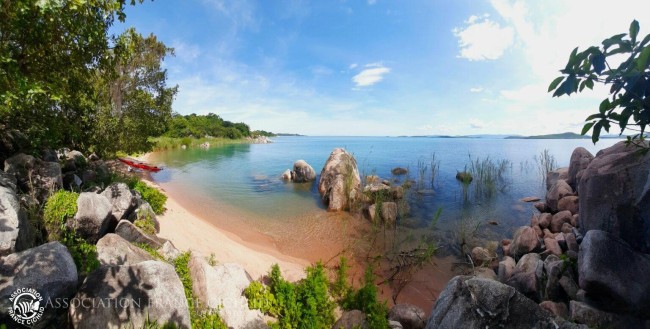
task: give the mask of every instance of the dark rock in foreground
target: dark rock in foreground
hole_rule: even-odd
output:
[[[650,153],[640,156],[636,147],[627,147],[623,141],[599,152],[584,171],[579,184],[579,207],[580,211],[579,222],[580,229],[583,234],[590,230],[602,230],[607,231],[627,242],[631,247],[645,253],[650,253],[650,190],[649,186],[650,174]]]
[[[578,263],[579,271],[579,284],[592,298],[600,300],[604,311],[630,311],[650,319],[650,280],[646,277],[650,271],[650,257],[636,251],[623,241],[604,231],[592,230],[587,232],[580,246]]]
[[[43,317],[36,323],[41,327],[45,326],[48,322],[57,316],[57,311],[62,310],[56,307],[55,301],[60,302],[73,296],[77,287],[78,278],[75,264],[67,248],[58,242],[52,242],[17,253],[12,254],[0,259],[0,323],[13,324],[13,320],[9,317],[8,312],[13,306],[10,297],[18,288],[35,289],[43,299],[39,305],[44,308]]]
[[[555,327],[554,324],[568,325],[560,319],[555,318],[537,304],[516,291],[513,287],[491,280],[466,276],[455,276],[446,286],[440,295],[429,319],[426,328],[430,329],[437,328],[536,328]]]
[[[168,324],[173,325],[177,328],[191,328],[188,303],[186,299],[183,286],[173,266],[163,262],[155,261],[146,261],[134,265],[126,266],[107,266],[101,267],[89,275],[74,298],[84,300],[85,304],[71,304],[69,311],[69,317],[71,324],[74,328],[120,328],[124,327],[143,328],[147,321],[156,320],[157,324],[163,326]]]

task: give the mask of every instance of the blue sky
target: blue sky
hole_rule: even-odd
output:
[[[573,97],[552,98],[546,92],[548,85],[559,73],[574,46],[589,47],[614,34],[626,32],[633,18],[640,22],[642,36],[650,32],[650,0],[617,0],[614,7],[609,0],[561,0],[530,1],[518,0],[358,0],[301,1],[297,0],[187,0],[181,1],[157,0],[128,8],[126,23],[115,25],[114,33],[133,26],[142,34],[154,33],[168,46],[175,48],[176,56],[165,60],[170,85],[178,84],[180,89],[173,109],[181,114],[213,112],[230,121],[247,123],[254,129],[311,135],[389,135],[540,134],[570,131],[579,132],[585,118],[594,111],[607,93],[604,87]]]

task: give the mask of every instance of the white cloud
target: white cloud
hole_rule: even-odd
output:
[[[468,25],[463,28],[454,28],[453,33],[458,38],[458,42],[460,49],[460,53],[459,57],[467,59],[471,61],[491,60],[495,60],[501,57],[505,51],[513,44],[514,30],[510,27],[502,27],[497,23],[485,17],[481,20],[476,16],[471,16],[466,23]]]
[[[353,77],[352,80],[355,84],[356,87],[365,87],[373,85],[383,80],[384,76],[390,72],[390,68],[385,67],[381,64],[375,63],[365,65],[367,68],[362,71],[358,74]]]
[[[470,88],[470,92],[475,93],[479,93],[485,90],[484,89],[483,87],[472,87],[474,88]]]
[[[349,69],[356,69],[354,68],[358,67],[358,64],[357,63],[353,63],[349,65]]]
[[[373,5],[376,4],[377,0],[367,0],[367,2],[369,5]]]

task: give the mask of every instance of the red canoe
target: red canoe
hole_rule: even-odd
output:
[[[162,168],[155,166],[151,166],[146,164],[140,163],[125,159],[119,158],[118,160],[126,164],[131,167],[145,170],[155,172],[162,170]]]

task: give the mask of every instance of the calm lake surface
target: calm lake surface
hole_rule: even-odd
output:
[[[528,196],[544,197],[545,191],[536,159],[546,149],[556,160],[559,167],[568,166],[571,153],[578,146],[584,147],[594,154],[600,149],[613,145],[618,140],[604,139],[595,146],[588,140],[535,140],[513,139],[377,137],[276,137],[273,144],[238,144],[200,149],[174,150],[156,153],[150,161],[166,169],[153,175],[153,179],[164,186],[180,190],[187,199],[219,201],[249,213],[261,223],[273,223],[281,235],[283,231],[293,235],[291,227],[296,221],[324,211],[317,190],[317,182],[305,184],[286,183],[280,180],[280,175],[298,159],[305,159],[319,174],[332,149],[342,147],[355,155],[361,176],[373,174],[389,180],[403,181],[408,178],[391,176],[391,169],[398,166],[410,169],[408,179],[419,181],[419,169],[426,167],[421,188],[426,192],[417,194],[414,187],[410,192],[410,216],[401,223],[413,228],[427,227],[438,210],[442,209],[438,222],[442,227],[466,217],[482,220],[495,220],[500,224],[491,229],[500,234],[507,234],[515,227],[528,223],[533,210],[532,204],[520,202],[521,198]],[[470,156],[472,160],[490,158],[493,162],[508,160],[503,183],[499,184],[497,192],[491,197],[476,197],[472,184],[465,195],[462,186],[455,178],[456,173],[470,167]],[[439,166],[432,187],[431,182],[431,164],[433,154]]]

